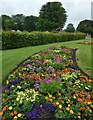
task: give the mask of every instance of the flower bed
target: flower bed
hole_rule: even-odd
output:
[[[93,91],[92,87],[93,81],[83,74],[78,68],[73,56],[74,55],[76,50],[60,46],[56,47],[52,47],[46,50],[44,50],[32,56],[18,66],[18,68],[13,71],[9,76],[7,80],[5,80],[5,87],[3,88],[2,101],[2,111],[0,111],[0,115],[2,115],[2,120],[22,120],[45,119],[52,118],[73,119],[83,119],[87,120],[91,119],[92,120],[93,102]]]
[[[93,44],[92,40],[91,42],[83,41],[85,42],[80,42],[77,44],[83,44],[88,45],[92,45]]]

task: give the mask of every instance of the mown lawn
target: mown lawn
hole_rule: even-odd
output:
[[[78,48],[77,55],[79,67],[85,72],[90,75],[91,75],[91,45],[77,44],[79,42],[86,41],[90,41],[88,40],[76,40],[78,41],[63,42],[50,44],[37,46],[29,47],[22,48],[18,49],[6,50],[2,51],[2,80],[4,80],[9,74],[17,65],[28,57],[35,53],[40,51],[44,49],[46,49],[51,46],[59,45],[66,46],[72,48]]]

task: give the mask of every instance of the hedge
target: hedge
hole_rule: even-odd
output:
[[[33,46],[46,44],[50,43],[61,42],[70,41],[74,40],[85,39],[86,35],[83,33],[58,33],[42,32],[20,32],[22,33],[14,32],[2,32],[2,49],[4,50],[8,49],[12,49],[24,47]]]

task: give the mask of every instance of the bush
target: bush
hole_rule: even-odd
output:
[[[42,32],[24,32],[20,33],[16,32],[2,32],[2,49],[4,50],[8,49],[12,49],[24,47],[33,46],[47,44],[49,43],[62,42],[74,40],[84,39],[86,35],[83,33],[58,33]]]

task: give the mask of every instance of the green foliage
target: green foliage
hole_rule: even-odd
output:
[[[48,79],[47,82],[42,82],[40,85],[40,91],[39,89],[40,92],[45,94],[52,93],[52,94],[56,93],[56,92],[61,90],[62,89],[62,85],[60,81],[59,83],[58,81],[54,79],[50,80],[53,81],[48,83]]]
[[[6,15],[2,15],[1,17],[2,21],[2,29],[5,30],[9,30],[13,28],[12,18],[11,17]]]
[[[78,31],[81,32],[87,33],[91,34],[93,30],[93,20],[84,20],[80,22],[77,28]]]
[[[44,5],[43,5],[40,11],[40,15],[39,16],[37,25],[37,29],[43,31],[50,31],[55,30],[55,29],[60,27],[63,28],[65,24],[67,17],[65,9],[63,8],[61,2],[48,2]]]
[[[34,16],[30,15],[32,16],[26,16],[24,20],[24,30],[31,32],[31,31],[35,31],[36,29],[36,22],[37,18],[38,17]]]
[[[86,35],[83,33],[57,33],[41,32],[30,32],[32,33],[25,32],[21,33],[15,32],[2,32],[2,48],[3,50],[8,49],[12,49],[24,47],[33,46],[46,44],[50,43],[61,42],[69,41],[73,40],[84,39]]]
[[[75,29],[72,23],[70,23],[69,25],[68,23],[66,30],[64,31],[69,32],[74,32],[75,30]]]

